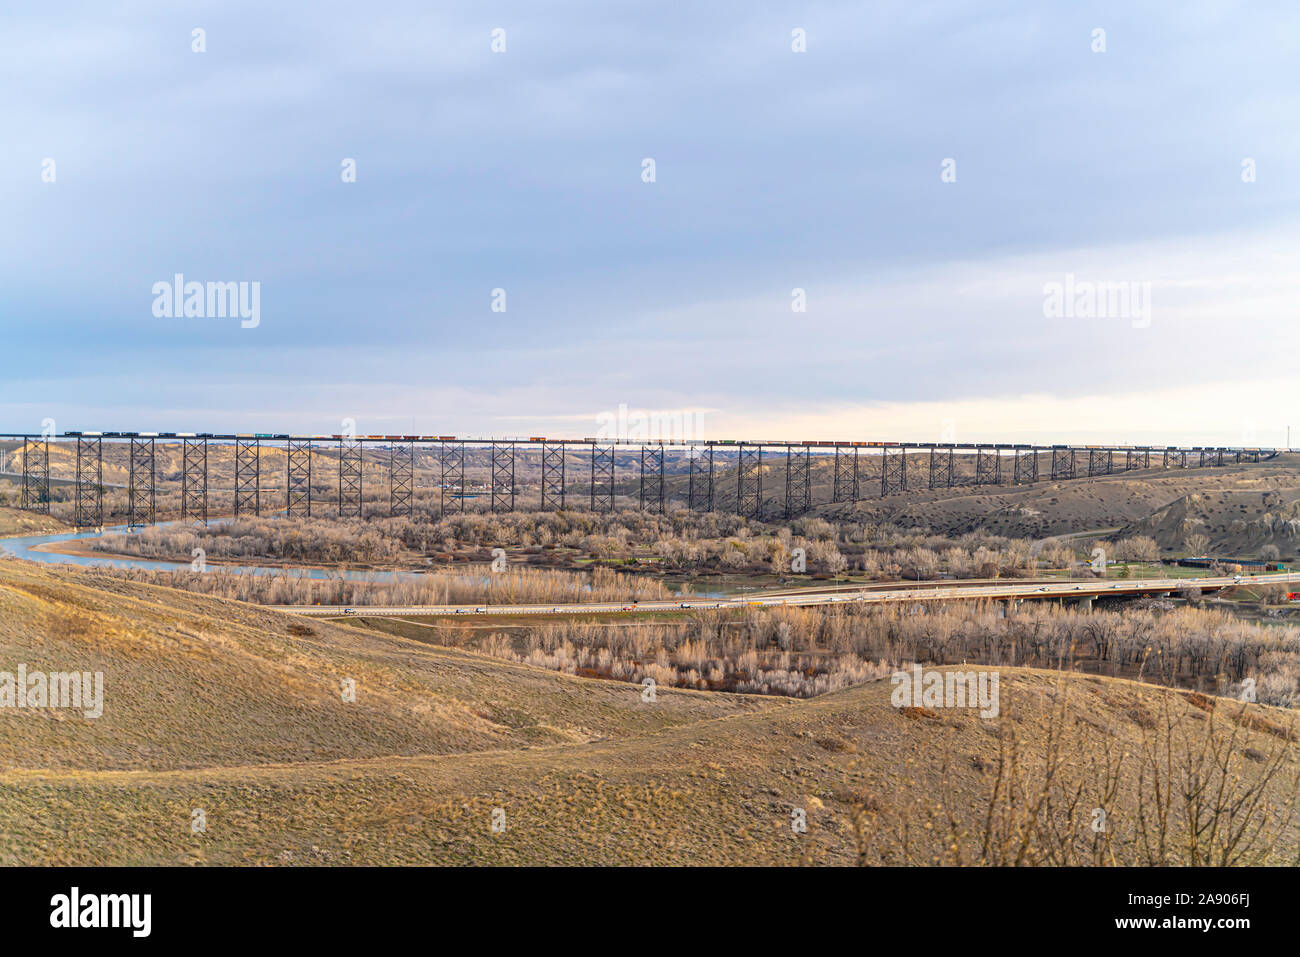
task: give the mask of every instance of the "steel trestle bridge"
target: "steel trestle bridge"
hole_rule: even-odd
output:
[[[155,523],[159,444],[180,447],[181,518],[208,522],[211,449],[233,447],[233,510],[236,517],[283,509],[290,517],[310,517],[313,509],[332,504],[339,517],[363,516],[364,462],[380,465],[381,479],[387,486],[389,517],[412,515],[418,451],[430,455],[440,491],[441,514],[463,512],[466,496],[486,498],[491,512],[515,511],[522,457],[540,461],[540,506],[543,511],[579,507],[606,512],[615,510],[616,452],[630,453],[635,491],[626,495],[642,510],[663,514],[667,503],[667,452],[683,452],[684,506],[693,511],[715,511],[719,464],[731,470],[736,512],[750,518],[764,518],[764,478],[771,493],[783,490],[783,498],[765,517],[795,517],[821,504],[858,502],[878,487],[881,498],[921,489],[1028,484],[1139,471],[1214,467],[1266,460],[1287,449],[1255,447],[1163,446],[747,440],[650,440],[534,437],[509,439],[418,435],[297,435],[272,433],[66,432],[61,435],[0,434],[0,442],[17,443],[21,467],[21,508],[48,515],[51,498],[50,449],[56,444],[74,449],[74,525],[79,528],[104,526],[104,445],[123,446],[127,458],[128,526]],[[267,447],[284,452],[283,496],[271,501],[262,454]],[[324,452],[334,461],[328,483],[338,488],[335,502],[313,502],[313,479],[323,477],[312,463]],[[813,461],[829,463],[832,481],[830,502],[813,502]],[[466,478],[470,450],[488,459],[486,487],[472,488]],[[973,463],[973,481],[957,467]]]

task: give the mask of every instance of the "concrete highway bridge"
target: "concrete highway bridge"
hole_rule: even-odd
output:
[[[449,615],[508,616],[531,615],[571,615],[601,613],[649,614],[694,609],[761,607],[806,607],[844,603],[883,605],[941,601],[1001,601],[1010,611],[1023,601],[1068,601],[1089,609],[1096,600],[1145,597],[1165,597],[1191,590],[1203,595],[1242,585],[1292,584],[1300,582],[1300,571],[1271,574],[1113,581],[1099,580],[1078,581],[1074,580],[964,584],[949,582],[930,582],[893,587],[813,589],[727,598],[684,598],[672,600],[546,604],[359,606],[264,606],[293,614],[323,617],[363,616],[372,617],[416,617]]]
[[[318,514],[361,517],[366,463],[379,464],[390,516],[411,515],[417,459],[431,461],[443,515],[463,511],[467,497],[483,497],[492,512],[515,511],[521,484],[518,473],[521,462],[536,462],[541,510],[587,507],[594,511],[613,511],[616,497],[616,452],[624,455],[623,484],[638,508],[663,513],[669,474],[685,476],[684,506],[694,511],[715,511],[719,467],[732,470],[736,512],[747,517],[764,517],[764,481],[782,491],[780,514],[792,518],[813,508],[813,462],[832,462],[831,502],[855,502],[877,489],[883,498],[912,490],[974,485],[1019,485],[1154,469],[1208,468],[1272,458],[1286,449],[1245,447],[752,440],[642,441],[599,438],[480,438],[445,435],[299,435],[271,433],[71,432],[60,435],[0,434],[0,443],[11,443],[21,467],[22,508],[48,513],[51,487],[50,448],[56,443],[72,446],[75,462],[74,524],[79,528],[104,526],[104,447],[120,446],[128,477],[128,525],[148,525],[155,521],[159,444],[179,447],[182,518],[207,522],[210,496],[210,452],[219,447],[233,455],[233,512],[236,517],[283,510],[291,517]],[[267,448],[284,453],[283,483],[262,468]],[[467,463],[474,454],[487,461],[485,480],[475,486],[467,480]],[[327,461],[329,484],[338,490],[322,502],[320,461]],[[665,465],[680,457],[673,473]]]

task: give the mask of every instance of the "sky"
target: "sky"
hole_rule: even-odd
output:
[[[698,438],[1284,445],[1299,377],[1293,357],[1300,292],[1300,6],[1286,3],[797,2],[291,3],[40,2],[9,0],[0,11],[0,318],[3,331],[0,431],[38,432],[47,418],[59,429],[337,432],[346,418],[362,433],[584,437],[628,409]],[[184,282],[257,284],[256,319],[160,314],[158,288]]]

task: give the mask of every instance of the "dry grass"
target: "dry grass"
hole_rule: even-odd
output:
[[[102,719],[0,711],[8,751],[0,779],[0,863],[322,864],[737,863],[1294,863],[1300,840],[1291,816],[1300,746],[1269,728],[1293,728],[1289,712],[1221,699],[1207,712],[1173,691],[1119,679],[1001,666],[1002,712],[993,721],[956,708],[909,716],[890,706],[890,682],[876,681],[804,701],[661,689],[652,704],[626,684],[568,677],[485,656],[314,622],[292,635],[285,616],[224,601],[138,584],[0,561],[0,665],[103,668],[107,705]],[[340,674],[358,677],[359,702],[345,706],[333,690]],[[1108,815],[1104,840],[1088,826],[1098,806]],[[494,807],[508,815],[504,834],[489,830]],[[807,834],[789,827],[796,807],[807,812]],[[191,832],[191,812],[206,811],[207,832]]]

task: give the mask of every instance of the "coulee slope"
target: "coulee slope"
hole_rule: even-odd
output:
[[[1000,755],[1019,754],[1024,782],[1051,756],[1052,714],[1066,735],[1136,754],[1172,720],[1200,728],[1215,720],[1236,735],[1229,749],[1246,781],[1261,776],[1275,754],[1288,771],[1298,763],[1289,714],[1190,696],[1119,680],[1001,668],[1001,715],[987,721],[971,710],[895,709],[886,680],[806,701],[660,689],[652,703],[627,684],[557,675],[497,660],[73,570],[0,561],[0,669],[103,670],[106,708],[97,720],[73,712],[0,709],[7,755],[0,776],[0,863],[772,863],[977,860]],[[1109,797],[1110,828],[1124,861],[1133,851],[1138,779],[1135,771]],[[1294,826],[1277,821],[1266,833],[1270,860],[1291,860],[1298,842]],[[1265,785],[1263,808],[1280,810],[1286,799],[1283,774]],[[357,681],[357,701],[344,702],[338,688],[345,677]],[[796,808],[807,813],[807,832],[790,827]],[[504,813],[505,831],[491,831],[497,808]],[[205,830],[194,831],[195,810],[204,812]]]

